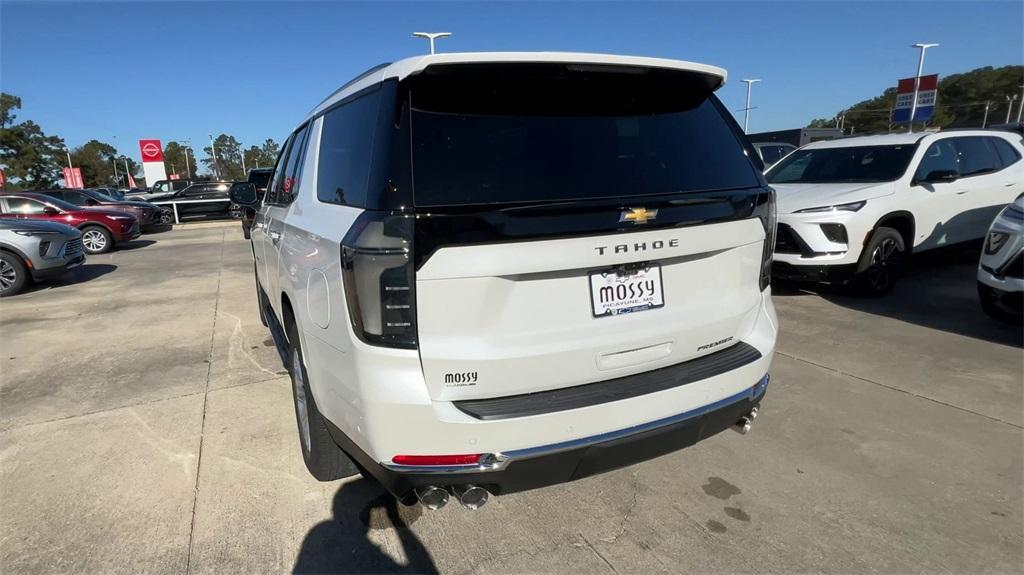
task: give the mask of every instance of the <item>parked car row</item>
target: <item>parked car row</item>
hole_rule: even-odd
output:
[[[86,256],[108,252],[118,244],[137,238],[144,232],[155,231],[165,219],[165,209],[146,202],[120,201],[96,189],[52,189],[27,192],[7,192],[0,195],[0,296],[9,296],[20,292],[29,281],[39,281],[52,278],[82,264]]]

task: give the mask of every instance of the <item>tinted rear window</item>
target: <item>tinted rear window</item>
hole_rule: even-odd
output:
[[[453,74],[421,77],[411,87],[411,129],[415,204],[421,206],[528,203],[635,196],[753,187],[760,183],[739,139],[713,95],[707,77],[648,69],[560,65],[556,66],[500,66],[488,68],[462,68]]]

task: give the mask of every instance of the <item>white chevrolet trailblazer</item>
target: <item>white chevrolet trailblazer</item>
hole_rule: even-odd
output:
[[[730,427],[746,432],[765,392],[778,329],[769,286],[775,201],[736,125],[713,92],[726,81],[723,69],[675,60],[569,53],[478,53],[420,56],[377,67],[349,82],[315,108],[289,136],[261,204],[250,184],[236,184],[231,193],[236,204],[258,207],[251,232],[261,313],[291,374],[302,454],[311,474],[324,481],[358,473],[375,478],[402,501],[440,508],[452,493],[469,509],[498,494],[569,481],[676,451]]]
[[[842,283],[853,281],[866,295],[883,295],[894,285],[899,266],[907,254],[983,237],[997,212],[1024,189],[1024,166],[1021,134],[1000,131],[950,131],[856,137],[812,143],[792,153],[768,170],[765,176],[778,195],[778,221],[774,273],[775,277]]]
[[[991,316],[1019,324],[1024,310],[1024,192],[1010,204],[1004,208],[992,223],[983,246],[977,274],[979,296],[983,310]]]

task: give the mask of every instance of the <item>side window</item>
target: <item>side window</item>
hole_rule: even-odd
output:
[[[1009,166],[1015,163],[1021,159],[1020,153],[1008,142],[1004,138],[992,137],[990,141],[997,153],[1001,161],[1003,167]]]
[[[84,194],[80,192],[63,192],[63,199],[77,205],[84,206],[89,204],[89,197]]]
[[[44,210],[44,204],[31,199],[24,198],[10,197],[7,201],[8,208],[11,213],[18,214],[42,214]]]
[[[928,175],[936,171],[947,171],[958,172],[957,152],[952,143],[952,139],[944,139],[933,143],[929,146],[924,155],[915,174],[915,180],[923,180],[927,179]]]
[[[189,186],[189,182],[185,180],[178,180],[174,181],[171,181],[170,185],[173,191],[179,191]]]
[[[292,144],[288,152],[288,156],[283,165],[283,173],[280,179],[280,185],[276,187],[276,203],[280,205],[290,204],[298,190],[301,173],[301,164],[304,153],[305,145],[309,129],[309,123],[300,129],[294,136]]]
[[[982,137],[963,137],[951,139],[958,153],[960,176],[964,177],[992,172],[1000,169],[1000,162],[994,151],[987,142],[988,138]]]
[[[272,178],[265,193],[264,202],[270,204],[276,203],[278,191],[280,189],[284,175],[284,166],[292,145],[295,138],[294,135],[289,136],[283,147],[279,155],[273,171]]]
[[[378,90],[325,113],[320,143],[317,182],[317,198],[323,202],[355,206],[365,206],[373,143],[377,122],[378,110],[382,92]]]

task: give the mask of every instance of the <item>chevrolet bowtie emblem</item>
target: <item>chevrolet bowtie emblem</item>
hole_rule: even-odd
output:
[[[647,223],[648,220],[652,220],[656,218],[658,211],[657,209],[652,210],[648,210],[645,208],[631,208],[621,213],[619,222],[623,222],[630,221],[636,224],[642,224]]]

